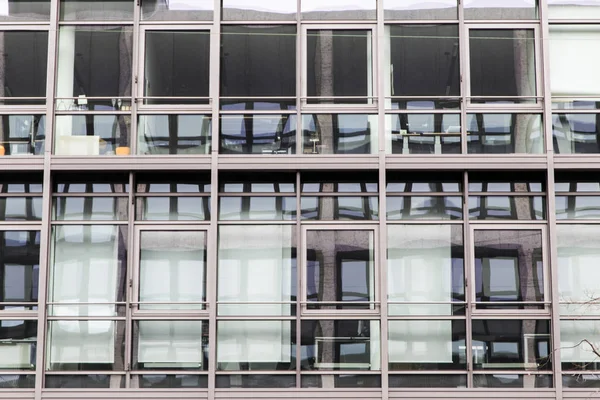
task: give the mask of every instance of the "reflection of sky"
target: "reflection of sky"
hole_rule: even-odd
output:
[[[430,1],[414,0],[385,0],[384,5],[385,9],[392,10],[414,10],[435,9],[448,8],[453,7],[457,7],[457,0],[434,0]]]
[[[223,8],[247,9],[267,12],[282,13],[295,13],[296,11],[297,4],[296,0],[262,0],[259,2],[255,0],[223,0]]]
[[[372,0],[332,0],[302,0],[302,12],[327,11],[338,11],[361,10],[375,10],[375,2]]]
[[[188,11],[193,10],[213,10],[213,0],[167,0],[167,6],[169,10],[184,10]]]
[[[467,8],[484,8],[488,7],[505,8],[531,8],[535,7],[535,0],[465,0],[464,6]]]

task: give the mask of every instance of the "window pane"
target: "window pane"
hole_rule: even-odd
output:
[[[159,370],[170,369],[185,369],[206,370],[208,366],[208,323],[201,321],[136,321],[134,325],[134,344],[133,349],[134,369],[155,369]]]
[[[556,219],[600,219],[600,196],[556,196],[555,200],[556,204]]]
[[[0,233],[0,302],[38,302],[38,297],[39,265],[40,259],[40,231],[4,231]]]
[[[264,315],[271,316],[296,314],[290,302],[296,300],[296,251],[293,225],[243,225],[235,226],[221,226],[219,230],[218,275],[218,301],[221,303],[218,308],[219,315]]]
[[[191,220],[202,221],[210,219],[210,197],[138,197],[136,205],[136,220],[180,220],[178,221]]]
[[[295,114],[264,115],[233,115],[229,114],[220,116],[220,154],[294,154],[295,150],[297,123],[297,118]]]
[[[113,20],[122,21],[133,20],[133,11],[134,5],[132,1],[128,0],[60,0],[60,12],[61,20],[66,21],[99,20]]]
[[[128,197],[122,197],[118,198],[114,197],[55,197],[53,200],[53,220],[60,220],[127,220],[128,208]]]
[[[83,26],[61,26],[59,35],[58,52],[58,68],[56,90],[56,98],[67,98],[80,97],[77,102],[68,99],[60,100],[57,105],[57,110],[66,110],[82,108],[89,108],[85,97],[114,97],[131,95],[132,63],[132,28],[127,26]],[[94,109],[99,110],[115,109],[115,105],[109,100],[97,101]]]
[[[492,220],[499,220],[503,219],[508,220],[544,220],[546,217],[546,206],[545,197],[541,196],[469,196],[468,200],[469,204],[469,218],[481,220],[485,219]]]
[[[458,196],[387,196],[387,218],[391,220],[432,219],[430,220],[462,219],[462,197]]]
[[[176,374],[172,375],[160,374],[145,374],[143,375],[132,375],[131,387],[136,388],[160,389],[165,388],[179,388],[183,389],[188,388],[208,388],[208,375],[194,375]]]
[[[581,389],[590,388],[600,388],[600,381],[596,373],[588,374],[582,374],[578,372],[574,372],[570,374],[566,374],[562,376],[562,381],[563,387],[568,388],[583,388]]]
[[[600,237],[599,233],[600,227],[596,225],[565,225],[561,224],[556,227],[557,232],[558,282],[559,289],[560,311],[562,315],[571,315],[576,316],[600,314],[600,304],[598,300],[600,293],[597,283],[600,278]]]
[[[474,237],[476,302],[480,302],[476,308],[491,309],[533,309],[543,307],[542,305],[531,305],[526,303],[544,302],[544,272],[542,248],[542,235],[540,230],[474,230]],[[497,302],[505,304],[480,304],[489,302]],[[509,303],[518,303],[513,305]]]
[[[464,6],[466,19],[512,20],[525,19],[537,19],[538,4],[538,0],[519,0],[510,3],[502,0],[465,0]]]
[[[486,99],[478,101],[485,102],[499,102],[517,103],[530,100],[525,99],[519,100],[514,97],[527,96],[536,96],[535,55],[535,46],[534,31],[530,29],[471,29],[469,32],[471,88],[470,96],[510,97],[505,99]]]
[[[296,27],[279,25],[271,26],[252,25],[254,26],[223,26],[221,37],[221,53],[220,96],[225,97],[261,97],[296,96]]]
[[[376,0],[302,0],[301,5],[302,19],[309,20],[372,20],[376,19]]]
[[[465,320],[428,320],[424,321],[406,320],[394,320],[389,322],[388,340],[389,366],[390,370],[411,370],[415,369],[422,370],[465,370],[467,365],[466,350],[466,339]]]
[[[0,14],[0,21],[5,21],[7,22],[12,21],[16,22],[31,21],[48,21],[50,18],[50,0],[5,0],[3,6],[2,11]]]
[[[26,375],[0,375],[0,389],[34,389],[35,385],[35,374],[28,374]]]
[[[171,21],[188,20],[192,21],[199,20],[213,20],[213,14],[214,0],[179,0],[175,2],[167,2],[160,0],[144,0],[142,3],[142,20],[167,21]]]
[[[425,3],[420,0],[383,0],[384,16],[385,20],[427,20],[450,19],[457,19],[457,0],[437,0],[435,3],[431,2]]]
[[[129,155],[130,149],[131,116],[127,115],[60,115],[56,117],[54,154],[70,156],[94,156],[103,155],[107,156],[122,155]]]
[[[297,0],[279,0],[275,2],[257,2],[253,0],[222,0],[222,20],[231,20],[252,21],[256,20],[263,21],[273,20],[277,21],[292,20],[296,20],[297,6]]]
[[[138,121],[138,154],[154,155],[179,154],[185,155],[190,154],[200,155],[209,154],[211,149],[211,138],[212,120],[210,115],[170,114],[172,115],[140,115]]]
[[[216,375],[216,387],[219,388],[296,388],[296,375],[261,375],[253,374],[251,375]]]
[[[376,115],[360,114],[303,114],[302,119],[302,144],[304,154],[376,154],[378,146],[378,128]]]
[[[375,306],[369,303],[375,301],[374,250],[374,232],[366,230],[308,230],[306,234],[306,260],[307,264],[306,293],[309,309],[371,309]]]
[[[177,30],[175,31],[147,31],[145,39],[144,96],[149,97],[209,97],[209,68],[210,36],[209,31],[189,31]],[[179,104],[191,101],[180,99],[149,99],[146,104]],[[193,102],[208,103],[208,99],[190,100]]]
[[[129,192],[129,174],[115,173],[103,172],[105,173],[80,174],[82,173],[59,175],[55,177],[53,191],[56,193],[79,193],[83,194],[102,193],[119,193],[121,194]]]
[[[472,320],[472,330],[473,361],[475,370],[507,369],[514,370],[552,370],[549,320]]]
[[[389,374],[389,387],[392,388],[467,388],[467,375],[449,375],[429,374],[431,375],[423,374],[409,374],[405,375]]]
[[[461,154],[461,126],[459,114],[388,114],[386,118],[386,149],[388,153],[397,154]]]
[[[380,370],[380,321],[370,320],[303,320],[302,325],[302,355],[301,366],[302,370]]]
[[[584,370],[596,370],[600,369],[600,362],[592,347],[597,350],[600,344],[600,321],[596,320],[560,320],[561,341],[560,345],[562,369],[567,370],[579,371]]]
[[[36,366],[37,338],[37,321],[27,320],[0,320],[0,359],[0,370],[35,370]]]
[[[552,375],[537,375],[507,374],[475,374],[473,378],[475,388],[553,388],[553,379]]]
[[[125,226],[100,225],[66,225],[64,226],[54,226],[52,230],[53,245],[50,268],[49,301],[63,304],[50,306],[50,315],[73,316],[110,316],[115,315],[115,307],[113,303],[125,301],[124,296],[126,284],[127,246],[127,230]],[[87,305],[79,305],[75,303],[94,303]]]
[[[553,143],[554,151],[561,154],[592,153],[600,153],[600,144],[598,140],[600,133],[600,114],[553,114],[552,118],[553,128]]]
[[[403,302],[415,304],[389,304],[388,315],[450,315],[454,314],[451,302],[465,302],[464,285],[464,261],[462,231],[462,227],[455,225],[389,225],[388,230],[388,248],[387,252],[388,284],[388,302]],[[435,302],[440,304],[431,304]]]
[[[124,370],[123,352],[125,336],[125,325],[123,321],[96,320],[87,321],[75,320],[49,321],[47,340],[47,370],[54,371],[99,370]]]
[[[505,154],[512,153],[521,153],[540,154],[544,152],[544,135],[542,127],[542,116],[537,114],[467,114],[467,143],[468,153],[501,153]]]
[[[364,104],[370,101],[366,98],[373,95],[372,68],[372,47],[370,30],[307,30],[307,96],[312,97],[318,97],[322,99],[312,99],[311,102],[331,101],[340,96],[354,96],[359,98],[334,100],[339,103],[353,103]]]
[[[360,197],[356,196],[334,196],[329,196],[311,197],[303,196],[301,199],[301,218],[304,220],[377,220],[379,217],[379,199],[375,196],[364,196]]]
[[[390,84],[391,92],[386,94],[393,96],[456,96],[460,94],[460,81],[458,25],[391,25],[387,27],[390,40],[388,55],[391,80]],[[411,131],[420,131],[419,126],[414,122]]]
[[[600,18],[600,0],[547,0],[548,6],[549,19],[595,19]]]
[[[0,134],[0,153],[4,152],[2,155],[6,156],[11,155],[42,155],[45,148],[46,128],[46,120],[45,115],[1,115],[0,120],[1,127]],[[40,94],[45,93],[45,88]],[[3,96],[8,96],[5,92]],[[33,75],[27,75],[31,78]]]
[[[205,309],[204,304],[192,304],[206,301],[206,233],[202,231],[145,231],[140,233],[140,302],[150,304],[140,304],[140,309]],[[170,304],[151,304],[157,302]]]
[[[217,370],[289,370],[295,368],[295,329],[296,321],[273,321],[217,321]]]
[[[296,220],[296,197],[264,197],[219,197],[219,220]]]
[[[42,197],[9,197],[1,198],[0,196],[0,221],[41,221],[42,217]]]
[[[334,388],[381,388],[381,375],[349,374],[345,373],[345,374],[311,375],[302,375],[301,380],[301,388],[325,388],[329,389]]]
[[[91,374],[87,374],[83,375],[45,375],[45,388],[51,388],[82,389],[121,388],[125,388],[125,377],[121,375]]]

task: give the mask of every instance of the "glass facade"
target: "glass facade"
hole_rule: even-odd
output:
[[[582,399],[594,397],[600,385],[600,178],[600,83],[597,50],[600,40],[600,1],[594,0],[149,0],[0,0],[0,399],[93,398],[301,399],[500,398]]]

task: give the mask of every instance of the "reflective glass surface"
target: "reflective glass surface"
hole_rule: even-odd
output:
[[[4,375],[0,375],[0,389],[33,389],[35,386],[35,374],[21,375],[6,375],[2,374]]]
[[[53,220],[117,220],[126,221],[128,218],[128,197],[55,197],[53,200]]]
[[[212,123],[211,116],[207,115],[175,114],[167,115],[140,115],[138,121],[138,146],[137,150],[138,154],[155,155],[160,155],[209,154],[211,147],[211,135]]]
[[[556,219],[600,219],[600,196],[555,196],[556,212]]]
[[[553,145],[555,153],[564,154],[591,153],[600,153],[600,143],[598,140],[600,133],[600,114],[553,114],[552,119]]]
[[[296,220],[296,197],[219,197],[219,220]]]
[[[539,154],[544,152],[544,135],[541,115],[535,114],[468,114],[466,123],[467,135],[467,153],[483,153],[488,154],[501,153],[505,154],[512,153],[520,153]]]
[[[385,20],[428,20],[451,19],[457,19],[457,0],[438,0],[434,2],[424,2],[420,0],[383,0],[384,16]]]
[[[263,115],[247,115],[220,115],[220,154],[262,154],[266,155],[277,154],[295,154],[297,120],[296,114]]]
[[[0,151],[4,156],[15,155],[42,155],[45,148],[46,128],[46,120],[45,115],[1,115],[0,122],[2,128],[0,132]],[[45,86],[45,77],[43,84]]]
[[[543,307],[530,304],[544,301],[544,269],[542,249],[542,235],[540,230],[474,230],[475,280],[476,301],[482,303],[476,306],[481,309],[527,309]]]
[[[505,374],[475,374],[473,378],[473,383],[475,388],[553,388],[553,379],[552,375],[541,375]]]
[[[222,0],[222,20],[229,20],[254,21],[264,21],[273,20],[277,21],[292,20],[296,20],[297,6],[297,0],[287,0],[267,1],[257,2],[253,0]]]
[[[42,221],[42,197],[0,197],[0,221]]]
[[[162,21],[197,21],[212,20],[213,16],[214,0],[184,0],[170,1],[166,2],[161,0],[144,0],[141,5],[142,7],[142,20]]]
[[[301,369],[306,370],[380,370],[380,330],[379,321],[370,320],[302,320],[302,350]]]
[[[208,375],[197,375],[175,374],[170,375],[164,374],[145,374],[143,375],[132,375],[131,385],[136,388],[159,389],[170,388],[168,389],[178,388],[182,389],[189,388],[208,388]]]
[[[138,197],[136,203],[136,220],[156,221],[167,220],[177,220],[182,221],[191,220],[202,221],[210,219],[210,197],[172,197]]]
[[[302,19],[309,20],[374,20],[376,17],[376,0],[302,0],[301,5]]]
[[[538,8],[538,0],[518,0],[510,2],[499,0],[465,0],[464,4],[465,12],[465,19],[509,20],[532,19],[538,18],[537,14]]]
[[[375,296],[374,254],[374,232],[367,230],[307,230],[306,235],[306,260],[307,264],[306,279],[306,294],[309,308],[333,310],[338,309],[372,309]]]
[[[304,388],[381,388],[381,375],[350,374],[344,373],[346,374],[316,375],[302,375],[301,380],[301,387]]]
[[[461,127],[459,114],[391,114],[386,116],[386,149],[388,153],[397,154],[461,154]]]
[[[136,180],[137,184],[136,189],[137,193],[150,193],[154,194],[163,193],[211,193],[211,185],[207,182],[211,179],[207,176],[203,176],[195,172],[191,174],[178,173],[176,177],[173,174],[168,172],[160,174],[155,172],[151,172],[147,174],[141,173],[136,174]]]
[[[469,204],[469,218],[482,220],[484,219],[491,220],[495,219],[518,220],[544,220],[546,217],[546,205],[545,197],[539,196],[469,196],[468,200]]]
[[[130,155],[130,148],[131,116],[127,115],[60,115],[56,117],[54,155],[75,156],[99,156]]]
[[[435,220],[458,219],[462,219],[463,214],[462,209],[462,196],[387,196],[387,218],[391,220],[430,219]]]
[[[360,114],[303,114],[302,119],[302,144],[303,154],[375,154],[377,150],[378,127],[376,115]]]
[[[78,174],[59,175],[54,180],[54,193],[79,193],[83,194],[102,193],[126,193],[129,191],[128,178],[128,174],[113,173],[106,173],[87,175],[83,178]]]
[[[219,388],[296,388],[296,375],[273,375],[253,374],[251,375],[217,375],[216,380],[216,387]]]
[[[600,369],[600,361],[594,351],[597,350],[600,339],[600,320],[560,320],[561,341],[560,345],[561,351],[561,355],[562,369],[574,371],[591,370],[596,370]],[[576,318],[580,318],[579,314]]]
[[[0,21],[7,22],[15,22],[32,21],[36,22],[43,21],[50,21],[50,11],[51,9],[50,0],[4,0],[0,9]]]
[[[0,302],[23,303],[32,303],[38,301],[39,276],[40,248],[40,231],[0,231]],[[0,353],[3,347],[0,346]]]
[[[404,375],[398,374],[389,374],[389,387],[392,388],[467,388],[467,375],[461,375],[417,374]]]
[[[0,320],[0,370],[35,370],[36,366],[37,340],[37,321],[27,320]]]
[[[600,380],[596,374],[582,374],[578,372],[572,372],[572,373],[562,375],[562,381],[563,387],[568,388],[600,388]]]
[[[325,196],[315,197],[302,196],[301,201],[301,218],[304,220],[377,220],[379,217],[379,200],[377,196],[350,197],[346,196],[342,197]]]
[[[600,0],[547,0],[549,19],[596,19],[600,18]]]
[[[66,389],[92,389],[125,388],[125,377],[121,375],[91,374],[86,374],[82,375],[45,375],[45,388]]]
[[[149,310],[159,310],[204,309],[205,305],[200,303],[206,301],[206,231],[141,231],[140,236],[140,262],[139,293],[140,309]]]
[[[66,21],[99,20],[113,20],[122,21],[133,20],[133,15],[134,5],[132,1],[126,0],[60,0],[60,16],[61,20]]]

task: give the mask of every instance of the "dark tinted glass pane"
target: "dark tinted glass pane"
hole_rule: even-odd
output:
[[[40,254],[40,231],[5,231],[0,233],[0,302],[37,302],[38,298],[39,264]]]
[[[0,42],[3,46],[4,57],[0,59],[0,67],[4,72],[0,80],[0,97],[45,97],[46,91],[48,32],[24,31],[1,31],[0,36]],[[8,100],[3,104],[23,104],[28,102],[23,100]]]
[[[37,338],[37,321],[25,320],[0,320],[0,341],[4,342],[0,348],[0,370],[34,370],[36,366]]]
[[[35,375],[31,374],[32,375],[0,375],[0,389],[33,389],[35,386]]]
[[[45,375],[45,388],[88,388],[92,389],[107,388],[125,388],[125,377],[120,375],[111,375],[92,374],[88,375]]]
[[[391,86],[391,96],[456,96],[460,94],[460,81],[458,29],[458,25],[390,25],[390,69],[392,73]],[[412,130],[418,130],[417,126]]]
[[[342,375],[302,375],[301,382],[302,388],[381,388],[381,376],[377,375],[352,375],[344,374]]]
[[[4,151],[4,156],[13,155],[41,155],[45,148],[46,126],[46,120],[45,115],[4,115],[0,117],[0,123],[2,128],[0,132],[0,154]]]
[[[296,26],[223,26],[221,38],[221,55],[220,96],[225,97],[255,97],[296,96]]]
[[[468,153],[521,153],[540,154],[544,152],[544,135],[541,115],[535,114],[467,114],[467,145]]]
[[[392,388],[466,388],[467,383],[467,379],[466,375],[424,375],[418,374],[403,375],[389,374],[389,386]]]
[[[147,388],[204,388],[208,388],[208,377],[205,375],[192,375],[179,374],[175,375],[132,375],[132,387]]]
[[[482,375],[475,374],[473,378],[474,382],[473,383],[475,388],[533,388],[531,387],[540,388],[553,388],[553,375],[530,375],[508,374],[488,374]]]
[[[295,114],[281,114],[279,115],[221,115],[220,120],[220,153],[225,154],[262,154],[266,155],[277,154],[294,154],[295,150],[297,123],[297,118]]]
[[[563,387],[570,388],[600,388],[600,380],[596,374],[587,374],[573,373],[571,374],[566,374],[562,376]]]
[[[592,153],[600,153],[600,144],[598,140],[600,133],[600,114],[553,114],[552,121],[554,151],[561,154]]]
[[[252,375],[217,375],[216,380],[216,387],[219,388],[296,388],[296,375],[260,375],[254,374]]]

